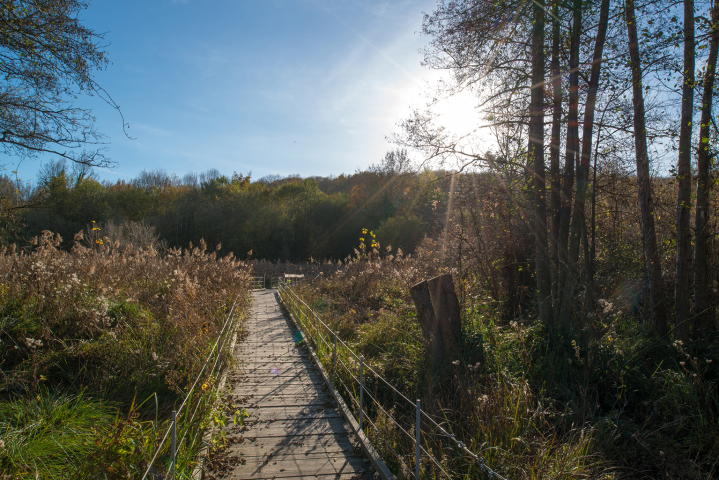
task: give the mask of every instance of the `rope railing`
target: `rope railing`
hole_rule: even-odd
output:
[[[452,478],[440,460],[431,452],[432,448],[441,447],[449,441],[468,461],[474,463],[489,479],[507,480],[488,466],[482,455],[474,452],[422,409],[420,400],[413,402],[374,369],[344,341],[338,335],[310,306],[305,303],[289,285],[280,281],[279,296],[298,324],[304,338],[316,352],[322,362],[331,375],[342,387],[361,429],[363,420],[378,434],[382,441],[397,458],[401,465],[414,464],[414,479],[429,478],[428,474],[422,475],[422,466],[445,478]],[[377,412],[386,417],[400,437],[393,443],[387,439],[377,421]],[[383,406],[377,395],[378,381],[396,398],[393,406]],[[400,455],[395,448],[400,442],[405,444],[407,449],[412,445],[414,452],[414,459],[410,454]],[[415,421],[413,426],[410,420],[413,412]],[[423,419],[429,428],[422,428]],[[369,390],[374,384],[375,393]]]
[[[221,370],[224,362],[219,363],[220,368],[216,368],[221,355],[232,335],[227,334],[233,330],[231,326],[236,306],[236,300],[232,306],[212,348],[205,358],[203,365],[194,380],[191,387],[185,395],[182,402],[177,410],[173,410],[171,420],[147,467],[142,477],[145,480],[150,474],[153,479],[156,474],[152,473],[153,466],[159,455],[165,448],[165,443],[170,436],[171,438],[170,463],[167,476],[160,476],[169,480],[175,480],[176,461],[178,452],[188,432],[198,410],[203,401],[202,396],[198,400],[194,410],[181,437],[180,442],[177,444],[177,420],[185,407],[190,401],[212,358],[214,357],[211,369],[206,373],[205,378],[211,377]]]

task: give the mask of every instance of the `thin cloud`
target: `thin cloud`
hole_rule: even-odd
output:
[[[347,23],[331,12],[328,12],[329,14],[366,44],[374,50],[381,56],[389,62],[400,71],[409,79],[418,85],[422,85],[422,81],[414,76],[377,46]]]

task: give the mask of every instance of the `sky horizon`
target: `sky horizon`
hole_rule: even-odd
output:
[[[269,175],[327,176],[352,173],[380,162],[387,151],[398,147],[387,139],[399,130],[397,124],[409,116],[412,108],[422,108],[441,74],[422,66],[420,50],[430,39],[419,34],[423,12],[432,13],[435,0],[369,1],[328,0],[241,2],[230,0],[160,0],[155,2],[95,0],[80,15],[84,25],[105,35],[106,50],[111,63],[106,70],[96,72],[95,78],[121,108],[131,140],[124,135],[120,115],[97,98],[81,98],[77,104],[93,109],[97,130],[106,136],[107,155],[118,165],[113,169],[94,169],[103,180],[112,181],[135,178],[141,171],[161,169],[178,176],[215,169],[224,174],[252,172],[253,180]],[[477,118],[470,96],[459,96],[442,106],[447,126],[464,127]],[[2,161],[8,174],[16,169],[22,181],[33,181],[42,164],[53,158],[48,156],[21,161],[6,155]]]

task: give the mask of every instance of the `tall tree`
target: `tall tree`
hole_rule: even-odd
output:
[[[577,179],[576,206],[574,213],[573,240],[581,235],[584,242],[585,250],[588,258],[587,223],[584,213],[589,181],[589,174],[594,130],[596,105],[600,79],[603,53],[607,33],[609,14],[610,0],[602,0],[600,7],[600,13],[597,34],[595,42],[584,112],[581,151]],[[587,257],[585,272],[586,276],[587,306],[588,311],[593,310],[593,282],[590,265],[590,261]],[[578,261],[578,250],[573,244],[570,261]]]
[[[708,258],[709,225],[708,221],[710,184],[709,179],[709,169],[711,162],[712,154],[709,150],[710,127],[713,121],[712,116],[712,108],[716,66],[719,49],[719,4],[715,4],[711,11],[710,45],[703,82],[703,89],[697,158],[696,212],[695,221],[696,234],[694,252],[694,298],[695,332],[699,333],[708,328],[715,320],[711,312],[709,297]]]
[[[638,195],[641,212],[644,254],[649,283],[649,297],[652,316],[657,332],[661,334],[665,333],[667,329],[665,293],[659,258],[655,227],[654,210],[649,169],[649,161],[647,143],[645,110],[643,92],[642,69],[639,48],[634,0],[625,0],[625,19],[627,28],[632,87],[633,116]]]
[[[572,261],[569,243],[569,236],[573,207],[573,190],[575,175],[575,167],[578,160],[580,146],[579,141],[579,58],[581,37],[582,9],[582,0],[574,0],[572,7],[572,30],[570,38],[569,77],[569,100],[567,120],[567,131],[564,176],[563,181],[559,244],[560,260],[560,272],[559,276],[561,295],[560,323],[565,327],[569,326],[574,304],[574,291],[576,276],[576,259]],[[571,239],[572,245],[576,244],[577,253],[579,246],[579,236]]]
[[[688,341],[689,335],[689,327],[688,320],[690,312],[690,300],[689,295],[691,259],[691,234],[690,230],[691,196],[692,121],[693,113],[695,73],[695,43],[694,0],[684,0],[684,61],[682,75],[683,80],[678,160],[677,165],[677,176],[678,186],[676,220],[677,244],[675,279],[675,332],[677,337],[684,341]]]
[[[539,317],[545,323],[551,323],[553,318],[550,264],[547,237],[546,187],[544,153],[544,107],[545,57],[544,52],[545,30],[545,17],[544,6],[536,1],[533,6],[533,24],[531,44],[532,54],[532,72],[531,95],[529,126],[529,153],[534,173],[535,217],[534,227],[536,255],[536,268]]]
[[[559,241],[561,198],[560,152],[562,105],[562,93],[560,63],[561,29],[559,14],[559,0],[554,0],[552,11],[552,36],[551,59],[551,81],[553,92],[551,137],[550,138],[550,169],[551,195],[550,212],[552,212],[551,225],[551,249],[552,295],[554,299],[554,305],[558,304]]]

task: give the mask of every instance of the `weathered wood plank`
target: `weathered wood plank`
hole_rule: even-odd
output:
[[[366,462],[361,458],[346,457],[322,460],[302,458],[300,457],[284,459],[277,458],[261,459],[254,457],[244,458],[245,462],[232,470],[232,476],[236,478],[265,478],[273,475],[276,479],[280,474],[295,475],[301,473],[303,477],[318,475],[332,475],[352,473],[356,474],[365,471]]]
[[[346,451],[328,452],[324,451],[318,452],[294,453],[287,453],[275,450],[270,450],[255,456],[255,451],[248,451],[248,453],[242,453],[242,457],[248,459],[248,461],[260,462],[266,459],[271,459],[284,462],[289,461],[299,462],[310,461],[330,461],[347,458],[363,458],[361,451]]]
[[[275,403],[280,399],[290,399],[292,400],[305,399],[307,404],[311,404],[315,403],[319,400],[323,401],[333,399],[328,392],[309,391],[305,392],[287,392],[283,389],[279,391],[269,391],[264,393],[256,392],[249,390],[243,390],[243,392],[247,398],[246,403],[260,404],[264,402],[270,402]]]
[[[333,418],[341,418],[341,416],[338,412],[330,413],[325,411],[311,412],[286,413],[279,409],[272,409],[277,412],[266,412],[264,408],[260,412],[246,418],[245,422],[250,423],[255,422],[278,421],[282,421],[304,419]],[[298,407],[289,407],[292,408],[300,408]]]
[[[277,421],[259,422],[254,425],[237,426],[227,429],[230,434],[243,436],[247,438],[253,438],[257,439],[269,437],[281,438],[290,437],[320,435],[350,435],[349,431],[340,433],[344,427],[342,418],[318,418],[303,422],[293,421]]]
[[[276,374],[269,373],[261,374],[255,374],[243,376],[243,379],[247,381],[241,383],[266,383],[264,382],[288,383],[293,381],[310,382],[322,382],[321,376],[315,372],[306,370],[304,372],[284,374],[280,373]]]
[[[253,392],[273,392],[295,393],[320,392],[324,393],[328,390],[323,384],[317,383],[310,383],[296,382],[284,383],[281,385],[274,385],[264,382],[260,383],[242,383],[242,389],[247,390],[248,389]]]
[[[297,453],[331,451],[354,451],[357,447],[353,441],[354,438],[346,434],[339,434],[335,435],[323,435],[283,437],[267,437],[261,438],[249,437],[242,435],[232,435],[227,437],[234,451],[245,451],[248,449],[273,449]]]
[[[232,387],[230,404],[243,409],[249,414],[242,425],[236,425],[228,418],[225,434],[229,445],[223,454],[221,477],[237,479],[283,478],[372,479],[370,462],[362,457],[356,438],[340,414],[320,372],[303,346],[296,343],[300,337],[281,313],[276,298],[266,292],[255,292],[253,319],[245,326],[249,334],[234,352],[240,361],[236,373],[231,376]]]
[[[301,472],[263,472],[256,476],[242,476],[232,477],[233,480],[257,480],[274,479],[278,480],[285,479],[291,479],[306,478],[305,474]],[[309,476],[314,480],[354,480],[366,478],[362,476],[362,472],[352,472],[350,473],[324,473],[316,474]]]

